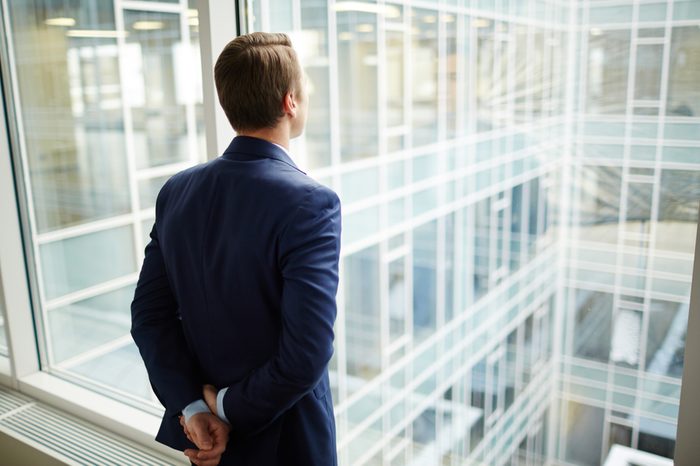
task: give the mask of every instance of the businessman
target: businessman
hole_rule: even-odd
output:
[[[155,440],[180,450],[196,465],[280,465],[331,466],[337,464],[334,415],[327,366],[333,351],[341,225],[339,196],[301,171],[288,152],[289,140],[303,133],[308,105],[303,71],[286,34],[253,33],[236,38],[227,44],[214,66],[215,82],[219,101],[237,135],[219,158],[177,173],[165,183],[156,200],[156,216],[132,304],[132,335],[144,360],[154,392],[166,410]]]

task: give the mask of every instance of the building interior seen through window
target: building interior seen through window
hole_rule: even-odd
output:
[[[291,156],[313,177],[337,192],[342,202],[343,226],[334,356],[329,366],[335,411],[339,460],[341,465],[602,465],[614,453],[638,451],[673,464],[700,194],[700,4],[697,0],[612,1],[506,0],[444,0],[439,2],[320,0],[246,0],[243,19],[248,31],[285,32],[290,36],[308,77],[310,106],[306,132],[292,143]],[[161,409],[130,333],[130,304],[154,216],[155,197],[166,179],[184,168],[219,156],[206,150],[198,9],[196,1],[35,0],[6,2],[4,15],[12,91],[3,97],[18,121],[11,152],[23,191],[19,191],[41,370],[149,413]],[[4,298],[0,295],[0,358],[8,356]]]

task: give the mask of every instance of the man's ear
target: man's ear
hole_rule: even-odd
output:
[[[292,118],[296,116],[296,102],[294,94],[291,90],[285,94],[283,101],[283,109],[285,113],[291,114]]]

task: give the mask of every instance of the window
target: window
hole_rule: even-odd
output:
[[[141,400],[151,407],[155,401],[141,360],[130,336],[130,306],[143,252],[152,223],[155,196],[167,178],[181,169],[204,159],[201,85],[198,70],[197,11],[181,5],[163,11],[154,3],[151,10],[116,9],[112,1],[98,2],[79,1],[60,5],[46,1],[8,4],[9,35],[15,64],[17,99],[14,104],[21,121],[22,143],[14,155],[26,162],[23,181],[28,191],[30,244],[35,262],[37,325],[43,329],[42,352],[45,369],[126,399]]]

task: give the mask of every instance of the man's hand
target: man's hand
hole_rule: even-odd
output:
[[[229,426],[214,415],[210,413],[197,413],[192,416],[186,424],[183,416],[180,416],[180,422],[188,439],[196,445],[199,449],[187,449],[183,452],[189,459],[193,463],[199,466],[215,466],[219,463],[221,456],[225,450],[229,437]]]
[[[208,384],[203,386],[203,392],[204,400],[213,414],[218,417],[217,406],[217,398],[218,390],[212,385]]]

